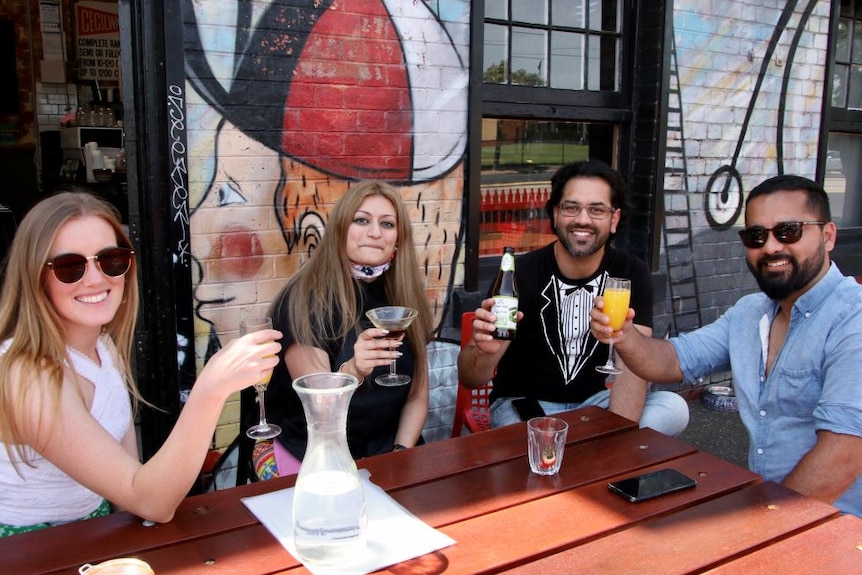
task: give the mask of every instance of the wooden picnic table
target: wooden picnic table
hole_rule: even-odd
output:
[[[706,573],[725,575],[735,573],[859,573],[862,562],[862,519],[840,515],[836,508],[800,495],[733,464],[599,408],[590,407],[561,414],[570,426],[561,471],[556,477],[531,474],[526,454],[526,431],[523,423],[360,460],[357,465],[370,471],[372,481],[420,519],[455,539],[455,545],[387,568],[382,573],[543,573],[661,574]],[[295,475],[187,498],[171,523],[146,526],[140,518],[125,513],[0,539],[0,572],[12,574],[73,574],[81,566],[120,557],[136,557],[149,563],[157,575],[200,574],[262,575],[308,573],[246,508],[241,498],[292,487]],[[696,479],[698,486],[634,505],[607,490],[608,481],[670,466]]]

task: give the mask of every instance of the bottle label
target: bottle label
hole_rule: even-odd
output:
[[[500,266],[500,270],[504,272],[510,271],[514,271],[515,265],[514,255],[509,253],[504,253],[502,257]]]
[[[494,304],[491,311],[496,317],[495,326],[499,329],[517,330],[516,320],[518,309],[518,298],[507,296],[494,296]]]

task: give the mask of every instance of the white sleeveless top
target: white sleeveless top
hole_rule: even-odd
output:
[[[82,486],[36,452],[27,447],[26,452],[33,467],[19,460],[17,472],[9,458],[5,444],[0,443],[0,523],[16,526],[24,526],[47,522],[53,523],[74,521],[88,515],[101,504],[103,497]],[[121,441],[128,431],[132,422],[131,402],[120,372],[115,366],[107,345],[109,336],[103,334],[96,343],[101,366],[73,349],[68,348],[74,369],[78,374],[94,384],[95,390],[90,413],[117,441]],[[8,349],[10,342],[4,342],[0,354]]]

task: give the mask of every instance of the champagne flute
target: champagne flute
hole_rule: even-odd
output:
[[[249,428],[246,433],[248,437],[256,440],[269,439],[273,438],[280,434],[282,430],[280,426],[266,422],[264,394],[273,372],[270,370],[262,381],[255,384],[254,387],[257,393],[257,398],[259,406],[259,423]],[[272,329],[272,320],[268,317],[249,317],[241,319],[240,328],[240,336],[250,333],[266,329]]]
[[[383,306],[367,311],[366,315],[375,327],[390,330],[385,338],[394,340],[400,337],[407,329],[419,312],[413,308],[398,306]],[[378,376],[374,381],[379,385],[387,387],[405,385],[411,381],[411,376],[396,373],[396,359],[393,358],[390,363],[390,370],[388,374]]]
[[[631,280],[611,277],[606,279],[602,296],[604,303],[603,311],[610,318],[610,325],[614,331],[621,329],[624,324],[630,304],[631,290]],[[609,356],[607,362],[603,365],[595,367],[598,372],[609,374],[621,374],[622,370],[614,366],[613,337],[611,337],[609,343]]]

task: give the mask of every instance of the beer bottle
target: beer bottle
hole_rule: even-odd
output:
[[[500,268],[491,293],[494,300],[492,312],[496,317],[496,328],[492,335],[495,339],[510,340],[514,338],[517,327],[516,320],[518,309],[518,292],[514,274],[515,268],[514,247],[504,247]]]

